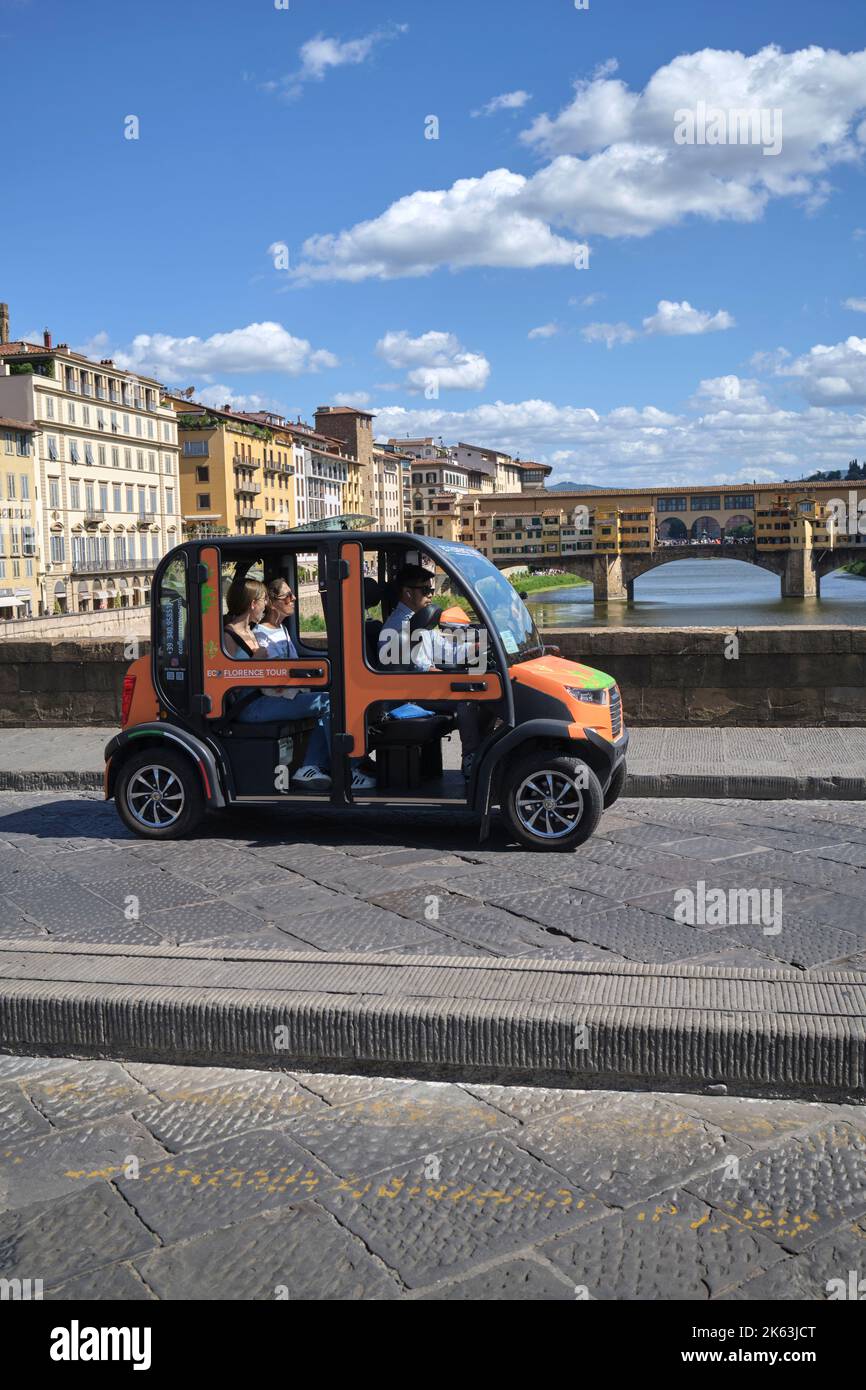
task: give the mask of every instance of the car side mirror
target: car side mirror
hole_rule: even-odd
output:
[[[559,657],[561,653],[561,648],[557,645],[545,645],[543,648],[543,655],[549,655]]]
[[[527,591],[520,590],[519,593],[519,597],[524,601],[527,599],[528,595]]]

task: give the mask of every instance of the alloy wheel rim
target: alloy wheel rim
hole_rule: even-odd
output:
[[[546,840],[563,838],[576,829],[583,814],[584,804],[583,793],[575,778],[557,770],[541,770],[524,779],[515,794],[515,809],[520,824],[531,835]]]
[[[184,809],[185,795],[181,781],[171,769],[159,764],[153,764],[139,769],[131,778],[126,794],[126,801],[131,814],[137,822],[148,829],[165,829],[176,823]]]

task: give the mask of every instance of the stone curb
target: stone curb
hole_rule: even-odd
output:
[[[94,946],[8,940],[0,943],[0,1044],[4,1052],[288,1070],[297,1069],[511,1083],[729,1093],[866,1103],[866,974],[737,968],[434,957],[213,948]]]
[[[645,773],[629,773],[624,795],[628,797],[664,797],[772,800],[866,800],[866,777],[769,775],[765,774]],[[104,788],[102,771],[52,771],[0,770],[0,791],[89,791]]]

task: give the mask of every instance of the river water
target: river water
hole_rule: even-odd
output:
[[[682,560],[659,567],[635,581],[633,603],[594,604],[590,585],[548,591],[527,600],[539,629],[586,626],[775,626],[785,624],[821,624],[866,625],[866,579],[838,571],[821,580],[821,596],[817,599],[782,599],[779,577],[738,560]]]

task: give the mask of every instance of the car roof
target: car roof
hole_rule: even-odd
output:
[[[200,546],[216,545],[221,549],[247,549],[252,545],[264,545],[270,548],[289,545],[301,549],[336,539],[381,545],[390,543],[428,546],[438,550],[444,543],[439,539],[407,532],[387,531],[331,530],[305,531],[296,530],[264,535],[259,534],[203,537],[192,538],[182,544]],[[448,542],[467,550],[472,548],[457,542]]]

